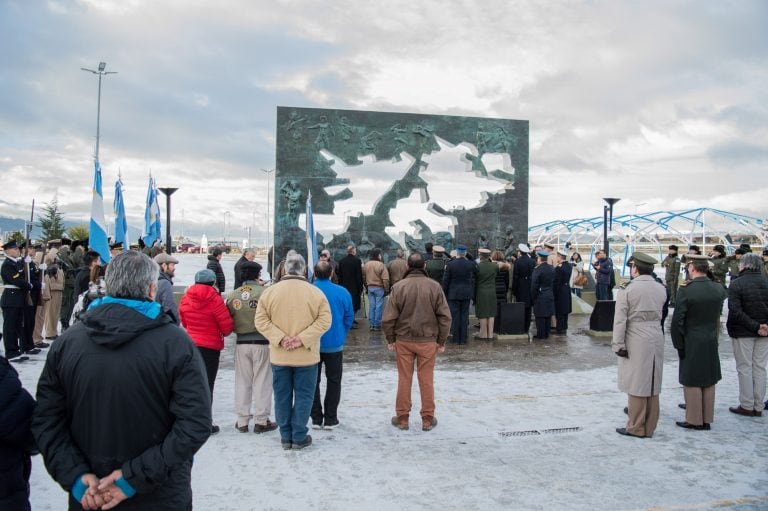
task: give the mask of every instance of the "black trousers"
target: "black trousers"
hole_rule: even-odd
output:
[[[208,348],[201,347],[197,346],[198,350],[202,357],[205,367],[209,385],[211,396],[211,403],[213,400],[213,394],[215,381],[219,367],[220,351]]]
[[[26,351],[34,348],[34,341],[33,337],[37,308],[36,306],[25,306],[23,309],[23,324],[21,342],[22,350]]]
[[[448,303],[452,318],[451,329],[452,343],[461,344],[466,344],[468,336],[469,308],[470,302],[468,298],[467,300],[448,300]]]
[[[568,328],[568,320],[569,314],[564,314],[560,315],[556,315],[556,333],[565,333]]]
[[[525,332],[528,333],[530,329],[530,327],[532,320],[532,306],[526,304],[525,309],[525,315],[524,320]]]
[[[20,347],[19,341],[23,335],[23,307],[2,307],[3,317],[3,339],[6,356],[22,351],[22,349],[32,349]]]
[[[550,316],[536,316],[536,323],[537,333],[535,338],[540,339],[544,339],[548,338],[550,334],[551,324]]]
[[[327,423],[336,423],[338,420],[337,411],[340,400],[343,363],[343,351],[329,353],[320,353],[320,361],[318,365],[317,378],[314,399],[311,412],[311,419],[314,424],[319,424],[324,421]],[[323,364],[325,367],[326,385],[326,394],[321,406],[320,385]]]

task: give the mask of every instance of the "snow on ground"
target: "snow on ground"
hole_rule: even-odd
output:
[[[723,381],[717,386],[716,417],[710,433],[678,429],[673,422],[684,418],[677,406],[683,395],[676,378],[677,362],[665,364],[660,423],[653,440],[619,436],[613,429],[624,425],[625,396],[616,390],[616,371],[613,367],[582,371],[530,373],[496,369],[456,370],[439,361],[435,380],[439,425],[431,432],[420,431],[418,388],[414,383],[414,408],[410,431],[399,431],[390,425],[397,378],[393,359],[384,369],[367,369],[364,365],[346,364],[339,427],[332,431],[310,430],[315,443],[303,451],[282,451],[277,432],[258,435],[234,430],[233,394],[234,370],[225,368],[219,371],[214,398],[214,418],[223,431],[209,439],[195,457],[192,482],[196,510],[422,509],[629,510],[642,509],[768,509],[768,418],[747,418],[728,413],[727,406],[738,404],[738,389],[733,358],[723,357]],[[32,476],[32,507],[36,510],[57,510],[66,508],[66,495],[45,472],[40,456],[36,456]],[[25,387],[33,393],[43,364],[42,360],[18,365]],[[579,428],[564,432],[545,432],[556,428]]]

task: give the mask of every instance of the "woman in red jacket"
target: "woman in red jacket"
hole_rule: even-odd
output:
[[[181,300],[179,307],[179,311],[181,323],[197,347],[203,359],[207,374],[211,395],[212,402],[214,385],[219,365],[220,353],[224,346],[224,337],[233,332],[233,321],[223,299],[215,287],[216,279],[214,272],[208,269],[198,271],[195,275],[195,284],[189,288]],[[218,433],[219,429],[218,425],[212,424],[212,434]]]

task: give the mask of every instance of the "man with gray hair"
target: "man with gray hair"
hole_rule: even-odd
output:
[[[187,334],[174,325],[155,300],[159,268],[146,254],[128,250],[112,259],[105,274],[107,296],[94,301],[87,312],[52,345],[38,383],[37,404],[31,428],[49,473],[69,494],[69,508],[97,509],[109,502],[111,508],[128,498],[130,509],[176,510],[192,508],[191,472],[194,455],[211,433],[210,392],[202,360]],[[82,396],[106,396],[104,400]]]
[[[761,258],[756,254],[749,253],[743,255],[739,262],[739,277],[732,282],[728,291],[728,310],[727,329],[732,342],[739,383],[739,405],[728,409],[733,413],[744,416],[763,416],[766,385],[766,363],[768,363],[768,279],[760,273],[763,265]]]
[[[283,449],[302,449],[313,443],[307,427],[314,399],[318,365],[320,361],[320,338],[331,326],[332,318],[329,303],[325,296],[319,289],[307,282],[305,275],[306,264],[302,256],[295,253],[286,257],[285,264],[286,275],[277,283],[266,289],[259,300],[254,320],[256,328],[269,342],[273,376],[273,387],[276,420],[279,427]]]
[[[255,250],[252,248],[246,248],[241,257],[237,261],[234,266],[234,290],[242,286],[244,281],[241,276],[242,266],[245,263],[254,261],[256,254]]]
[[[390,287],[403,278],[408,270],[408,265],[405,258],[405,254],[402,248],[398,248],[396,252],[396,258],[391,260],[386,266],[390,276]]]

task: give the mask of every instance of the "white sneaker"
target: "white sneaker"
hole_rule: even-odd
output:
[[[338,427],[339,426],[339,422],[338,421],[335,423],[330,424],[326,422],[324,425],[324,429],[328,430],[332,430]]]
[[[322,430],[323,428],[323,424],[321,423],[314,423],[313,421],[311,428],[317,430]]]

